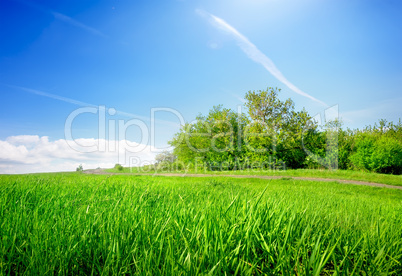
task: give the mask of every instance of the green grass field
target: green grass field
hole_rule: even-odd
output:
[[[300,181],[285,179],[272,180],[221,178],[206,178],[117,175],[88,175],[76,173],[0,176],[0,274],[54,275],[103,274],[190,275],[202,274],[273,275],[324,275],[328,274],[345,275],[402,275],[402,191],[400,190],[324,182]]]
[[[274,176],[297,177],[320,178],[325,178],[345,180],[353,180],[371,182],[391,185],[402,186],[402,175],[381,174],[369,172],[346,170],[330,170],[308,169],[286,170],[251,170],[233,171],[223,171],[189,170],[185,172],[192,174],[195,173],[217,175],[251,175]],[[147,171],[146,169],[133,167],[134,168],[125,168],[121,171],[114,169],[105,169],[106,172],[115,173],[132,173],[155,174],[155,171]],[[184,173],[184,171],[166,170],[156,170],[156,173],[166,173],[170,172],[175,173]]]

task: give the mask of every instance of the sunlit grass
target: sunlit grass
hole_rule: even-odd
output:
[[[394,185],[402,186],[402,175],[398,175],[382,174],[369,172],[346,170],[330,170],[308,169],[298,169],[296,170],[288,170],[280,171],[282,170],[260,171],[235,171],[234,174],[253,175],[259,175],[276,176],[274,175],[283,176],[299,177],[316,178],[325,178],[362,181]],[[217,174],[228,174],[233,172],[217,172]]]
[[[197,173],[198,174],[227,175],[252,175],[275,176],[303,177],[312,178],[325,178],[345,180],[353,180],[371,182],[392,185],[402,186],[402,175],[393,175],[359,171],[345,170],[304,169],[288,170],[264,170],[250,169],[239,171],[210,171],[201,169],[197,170],[172,170],[164,169],[154,170],[132,167],[134,168],[124,168],[122,172],[114,169],[106,169],[105,172],[116,173],[141,173],[145,174],[172,173],[183,173],[185,172],[191,174]]]
[[[191,178],[118,175],[43,174],[19,176],[0,176],[0,274],[116,274],[183,275],[208,274],[294,274],[301,275],[338,274],[400,275],[402,271],[402,191],[390,189],[307,181],[218,178]]]

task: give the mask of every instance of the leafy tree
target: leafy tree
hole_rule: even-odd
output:
[[[251,146],[251,159],[261,161],[265,161],[269,158],[271,160],[280,160],[285,162],[286,166],[293,168],[299,168],[305,166],[306,153],[303,147],[303,134],[307,128],[315,130],[316,126],[311,124],[311,117],[305,110],[299,111],[295,111],[294,102],[289,98],[284,101],[279,100],[280,89],[269,88],[265,90],[253,91],[249,91],[245,96],[249,116],[253,121],[249,129],[253,135],[248,135],[249,139],[247,140]]]
[[[248,110],[248,113],[251,119],[255,122],[261,122],[265,126],[271,128],[266,130],[274,132],[278,132],[287,126],[285,125],[288,124],[292,117],[292,112],[294,109],[294,103],[290,98],[285,101],[281,101],[278,96],[281,90],[276,88],[269,88],[266,90],[250,91],[246,93],[245,98],[247,101],[245,105]]]
[[[352,168],[350,162],[350,157],[353,152],[352,151],[353,146],[355,142],[355,138],[356,132],[349,129],[344,130],[340,127],[338,134],[338,168],[343,170],[350,169]]]
[[[83,171],[83,167],[81,163],[76,169],[77,172],[82,172]]]
[[[206,116],[201,115],[197,116],[196,121],[185,125],[169,143],[174,147],[174,153],[181,162],[193,162],[197,161],[207,163],[212,170],[216,165],[226,163],[225,167],[229,169],[239,168],[242,162],[247,167],[274,167],[282,165],[284,160],[287,166],[294,168],[304,167],[306,155],[303,146],[303,135],[312,117],[304,110],[295,112],[293,100],[289,99],[281,102],[279,95],[280,90],[269,88],[264,91],[249,91],[245,97],[249,118],[245,113],[238,114],[232,110],[217,106],[213,107]]]
[[[227,163],[228,168],[234,168],[236,161],[243,159],[244,151],[244,141],[242,131],[247,125],[249,121],[245,114],[239,114],[230,109],[223,108],[222,106],[215,106],[209,111],[208,116],[198,115],[195,122],[185,124],[169,143],[170,145],[174,146],[174,153],[181,162],[200,162],[207,163],[211,166],[218,164]]]
[[[351,150],[352,151],[349,158],[350,162],[350,167],[361,170],[373,171],[374,172],[383,173],[402,174],[402,125],[400,120],[398,124],[389,123],[385,120],[380,120],[378,124],[374,124],[374,126],[368,126],[362,131],[357,131],[354,138],[355,142]]]
[[[306,110],[296,111],[292,99],[281,100],[279,97],[280,89],[268,88],[266,90],[248,91],[245,96],[248,116],[220,106],[214,106],[206,116],[198,115],[195,121],[184,125],[169,143],[174,147],[173,153],[164,153],[156,157],[157,163],[163,163],[164,159],[174,160],[168,156],[177,156],[177,162],[206,165],[210,169],[240,169],[257,167],[268,168],[275,168],[284,164],[289,168],[320,168],[324,167],[333,168],[366,170],[378,172],[402,174],[402,123],[400,119],[397,125],[382,119],[378,123],[361,130],[343,130],[341,122],[336,120],[327,123],[321,130]]]
[[[114,169],[115,169],[119,171],[123,171],[124,168],[123,167],[121,164],[115,164]]]
[[[177,158],[172,152],[166,151],[164,151],[156,155],[155,160],[157,164],[164,162],[166,162],[173,163],[176,159]]]

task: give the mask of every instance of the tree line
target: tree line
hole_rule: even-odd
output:
[[[158,156],[158,164],[162,166],[167,163],[174,163],[178,169],[199,166],[205,169],[214,170],[238,170],[251,168],[270,169],[324,168],[337,169],[349,169],[370,171],[382,173],[402,174],[402,125],[401,120],[396,124],[382,120],[372,126],[368,126],[361,130],[343,129],[340,120],[328,121],[324,126],[320,126],[306,110],[295,110],[294,102],[290,98],[283,101],[279,99],[280,89],[274,88],[267,88],[266,90],[248,91],[245,96],[247,113],[239,112],[219,106],[214,106],[207,115],[198,115],[194,122],[185,124],[169,143],[174,148],[173,153],[164,153]]]

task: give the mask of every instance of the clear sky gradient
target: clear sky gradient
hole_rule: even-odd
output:
[[[180,0],[149,1],[111,0],[107,1],[83,0],[0,0],[0,154],[0,172],[16,172],[47,171],[42,167],[57,163],[56,169],[75,169],[76,164],[83,163],[88,167],[112,164],[107,155],[101,163],[95,157],[68,155],[50,155],[65,138],[65,123],[69,115],[78,108],[103,106],[117,110],[106,115],[108,120],[127,122],[135,117],[151,129],[151,108],[169,108],[180,113],[184,121],[191,122],[198,113],[206,114],[210,108],[219,104],[237,110],[242,104],[242,98],[247,91],[275,87],[282,88],[282,99],[292,97],[298,109],[304,108],[312,114],[323,113],[326,108],[337,104],[345,127],[360,128],[377,121],[381,118],[396,122],[401,118],[402,94],[402,2],[397,0],[319,0],[300,1],[296,0]],[[151,146],[163,148],[179,127],[180,121],[172,112],[160,111],[155,116],[155,138]],[[100,139],[97,114],[86,113],[77,117],[72,123],[72,137],[82,139]],[[151,139],[146,140],[137,125],[127,128],[124,139],[150,145]],[[109,128],[106,124],[107,135],[103,138],[109,138]]]

